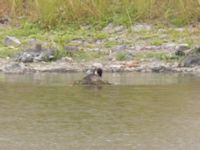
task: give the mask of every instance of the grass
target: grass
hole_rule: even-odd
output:
[[[144,52],[142,53],[138,53],[135,57],[136,60],[150,60],[154,59],[152,60],[157,60],[167,62],[177,61],[181,59],[182,58],[177,56],[173,53],[165,52]]]
[[[101,57],[103,55],[97,52],[88,52],[81,50],[83,51],[80,51],[76,53],[72,56],[72,58],[78,61],[87,61],[96,59]]]
[[[59,49],[58,50],[56,54],[56,59],[67,56],[71,57],[77,60],[89,60],[97,58],[101,58],[100,57],[105,54],[101,54],[97,52],[87,52],[83,50],[79,51],[75,53],[71,56],[64,48],[65,45],[69,45],[71,43],[68,43],[74,39],[86,39],[90,38],[96,40],[102,40],[108,38],[109,36],[108,34],[95,30],[88,30],[80,28],[76,26],[67,26],[60,28],[55,28],[52,30],[45,30],[35,24],[25,22],[19,27],[15,27],[3,29],[0,29],[0,37],[2,40],[2,42],[0,42],[0,57],[3,58],[9,57],[13,57],[18,53],[26,48],[28,44],[32,39],[36,39],[42,43],[47,43],[47,47]],[[22,43],[19,47],[14,48],[11,48],[4,46],[3,41],[7,36],[13,36],[18,38]],[[88,48],[93,48],[94,46],[92,43],[88,45]]]
[[[5,47],[0,47],[0,58],[14,57],[18,52],[19,54],[20,49],[19,51],[19,48],[14,48],[16,49]]]
[[[15,48],[10,48],[6,47],[0,42],[0,58],[12,57],[22,50],[23,50],[30,40],[34,38],[42,42],[45,42],[49,44],[49,47],[53,47],[58,49],[56,56],[57,60],[58,59],[65,56],[69,56],[78,61],[88,61],[94,59],[100,59],[106,55],[98,52],[85,51],[83,47],[83,49],[75,53],[71,56],[64,50],[64,46],[72,44],[70,40],[77,39],[87,40],[87,39],[98,40],[104,40],[101,46],[107,50],[111,50],[114,47],[121,44],[119,42],[115,41],[108,40],[108,39],[118,35],[113,35],[105,33],[100,30],[98,30],[89,25],[66,25],[62,24],[60,27],[56,26],[50,30],[47,28],[43,28],[36,23],[32,23],[28,21],[22,21],[21,25],[16,27],[12,25],[12,28],[0,29],[0,38],[3,39],[7,36],[14,36],[18,38],[22,43],[21,47]],[[139,45],[143,44],[150,45],[157,45],[157,46],[172,42],[177,43],[187,43],[191,46],[195,44],[199,44],[200,36],[200,32],[194,32],[187,30],[183,31],[177,31],[173,28],[168,28],[159,24],[157,28],[165,29],[163,33],[156,32],[159,30],[151,30],[147,32],[142,31],[138,32],[133,32],[129,33],[129,39],[133,40],[122,44],[131,45]],[[172,61],[179,60],[179,57],[175,56],[174,54],[162,52],[144,52],[146,53],[141,53],[135,56],[134,59],[142,59],[146,60],[153,59],[165,61]],[[115,56],[117,60],[121,61],[129,59],[128,54],[124,52],[120,52]],[[87,48],[91,49],[95,47],[95,43],[91,42],[93,43],[89,43]],[[166,39],[159,38],[163,34],[167,35]],[[196,36],[195,39],[192,39],[192,36]]]
[[[129,55],[125,52],[119,52],[121,53],[117,53],[116,56],[116,60],[121,61],[125,61],[127,59],[127,55]]]
[[[198,0],[159,0],[89,0],[85,1],[79,0],[21,0],[1,0],[0,5],[0,16],[4,15],[8,15],[13,17],[18,23],[19,15],[22,21],[24,17],[25,18],[33,22],[37,22],[43,27],[49,29],[53,27],[60,26],[64,24],[78,25],[83,24],[91,24],[96,25],[101,28],[110,22],[115,22],[113,23],[120,24],[130,25],[137,21],[149,21],[156,20],[167,21],[179,26],[190,23],[196,21],[200,18],[200,1]]]
[[[118,45],[119,43],[115,41],[108,41],[103,45],[107,48],[112,48],[114,46]]]

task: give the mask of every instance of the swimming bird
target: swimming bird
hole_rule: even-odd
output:
[[[90,74],[86,76],[82,79],[82,84],[94,84],[98,81],[102,80],[101,77],[102,79],[103,70],[100,68],[96,68],[98,69],[94,69],[91,74]]]
[[[103,85],[108,84],[106,85],[111,84],[107,82],[102,80],[103,72],[104,71],[100,68],[97,68],[93,70],[92,73],[91,73],[83,78],[82,80],[78,81],[78,84],[87,85]]]

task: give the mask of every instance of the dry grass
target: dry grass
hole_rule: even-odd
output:
[[[164,20],[169,21],[175,24],[180,25],[191,22],[199,20],[200,16],[200,0],[1,0],[0,5],[0,15],[9,15],[14,17],[19,16],[24,16],[33,21],[37,21],[47,27],[56,26],[56,25],[74,23],[89,23],[107,22],[112,21],[117,23],[128,24],[132,23],[139,20]]]

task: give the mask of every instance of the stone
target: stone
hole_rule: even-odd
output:
[[[178,32],[183,32],[187,29],[183,28],[175,28],[174,30]]]
[[[102,31],[108,33],[113,30],[114,25],[111,23],[109,24],[104,28],[103,29]]]
[[[127,47],[126,45],[118,45],[116,46],[111,49],[113,53],[114,52],[119,52],[124,51],[128,48]]]
[[[2,29],[9,26],[9,22],[12,20],[7,16],[3,16],[5,17],[0,17],[0,28],[2,28]]]
[[[69,57],[62,57],[61,59],[56,62],[73,62],[73,58]]]
[[[164,45],[163,44],[163,49],[170,50],[175,50],[177,45],[176,43],[168,43]]]
[[[94,63],[93,62],[92,67],[97,68],[103,68],[103,64],[99,63]]]
[[[28,47],[34,47],[38,44],[41,43],[36,39],[31,39],[28,43]]]
[[[187,56],[183,61],[182,65],[183,64],[182,66],[185,67],[190,67],[200,65],[200,56]]]
[[[125,29],[125,27],[121,25],[122,26],[118,26],[114,27],[113,31],[114,29],[114,33],[123,32]]]
[[[29,69],[22,63],[17,63],[14,62],[7,64],[3,67],[2,71],[5,73],[23,73],[29,70],[30,72],[30,67]]]
[[[152,26],[148,24],[136,24],[132,26],[132,30],[136,32],[144,31],[148,31],[152,30]]]
[[[175,49],[177,50],[175,51],[182,51],[190,49],[189,44],[181,44],[177,45]]]
[[[4,40],[4,45],[8,46],[9,47],[16,47],[22,44],[21,43],[19,40],[20,39],[15,38],[17,37],[7,36]]]
[[[83,39],[79,38],[78,39],[74,39],[71,41],[70,42],[71,45],[75,46],[79,46],[83,45],[84,41]]]
[[[67,54],[71,56],[72,57],[74,53],[80,50],[81,49],[77,46],[65,46],[64,49],[66,50]]]
[[[107,25],[102,31],[108,33],[117,33],[125,31],[125,27],[121,25],[120,26],[116,26],[111,23]]]
[[[8,24],[9,20],[8,18],[2,17],[4,18],[0,18],[0,24],[5,24],[3,25]]]
[[[67,51],[72,52],[79,51],[81,49],[77,46],[64,46],[64,49]]]
[[[157,73],[164,72],[168,71],[168,70],[165,66],[159,65],[161,66],[154,66],[152,69],[151,67],[152,71],[153,72]]]
[[[193,51],[196,53],[200,53],[200,45],[195,46],[192,50]]]
[[[175,53],[176,56],[185,56],[186,55],[184,51],[180,50],[176,50]]]
[[[123,67],[123,65],[119,64],[112,64],[114,65],[110,65],[109,67],[112,72],[118,72],[122,71]]]
[[[50,61],[54,59],[55,58],[55,54],[56,50],[54,49],[44,48],[40,45],[42,44],[38,44],[34,47],[36,48],[32,48],[28,49],[21,53],[17,55],[16,60],[16,61],[21,62],[27,63],[30,62],[48,61]]]

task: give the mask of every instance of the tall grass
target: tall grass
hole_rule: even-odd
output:
[[[105,24],[109,22],[114,22],[120,24],[131,24],[136,21],[144,21],[158,20],[169,21],[177,25],[180,25],[196,21],[200,19],[200,0],[1,0],[0,5],[0,15],[9,15],[15,18],[18,16],[22,16],[33,21],[37,21],[42,25],[49,28],[50,27],[59,25],[64,24],[86,24],[88,23]]]

